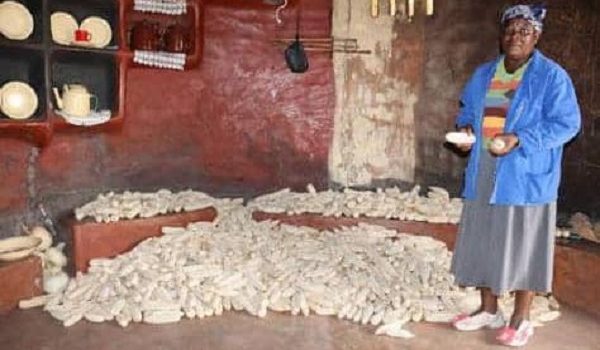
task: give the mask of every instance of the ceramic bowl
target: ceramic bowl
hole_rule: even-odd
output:
[[[54,12],[51,16],[51,28],[52,40],[56,43],[63,45],[69,45],[73,42],[74,36],[74,32],[78,29],[78,25],[76,19],[71,15],[65,12]]]
[[[25,40],[33,33],[34,25],[33,16],[25,6],[19,3],[12,1],[4,1],[0,6],[0,32],[9,39],[14,40]]]
[[[112,38],[112,31],[110,25],[107,21],[102,18],[94,16],[90,16],[82,21],[80,28],[81,29],[88,31],[91,35],[90,45],[94,47],[101,48],[106,47],[110,42]]]
[[[31,86],[23,82],[17,81],[13,81],[5,84],[0,90],[0,110],[7,116],[12,119],[27,119],[33,115],[38,106],[38,99],[37,95]]]

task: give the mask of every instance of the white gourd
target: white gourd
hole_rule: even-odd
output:
[[[47,249],[45,253],[45,260],[48,264],[56,266],[64,267],[67,263],[67,259],[63,251],[65,243],[59,243],[56,247],[52,247]]]
[[[69,281],[68,275],[60,270],[58,272],[52,273],[48,271],[44,271],[43,276],[43,289],[45,293],[52,294],[59,293],[63,291],[66,287]]]

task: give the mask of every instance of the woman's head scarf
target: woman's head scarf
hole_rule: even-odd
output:
[[[501,20],[501,24],[504,25],[510,20],[518,18],[522,18],[530,22],[534,26],[535,30],[541,32],[543,28],[543,21],[546,16],[547,10],[544,4],[537,4],[535,5],[518,5],[512,6],[506,9],[503,14]]]

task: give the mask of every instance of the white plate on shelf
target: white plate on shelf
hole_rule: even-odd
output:
[[[64,45],[71,45],[74,39],[75,31],[79,28],[76,19],[71,15],[65,12],[59,12],[54,12],[51,16],[51,32],[53,41],[59,44]]]
[[[58,110],[54,111],[58,114],[69,124],[80,126],[92,126],[101,124],[105,123],[109,121],[111,117],[111,112],[108,110],[103,110],[89,113],[91,114],[83,117],[71,115],[65,112]]]
[[[27,83],[19,81],[11,81],[2,86],[0,90],[0,110],[7,116],[12,119],[22,120],[30,118],[34,113],[38,106],[38,97],[33,88]]]
[[[112,38],[112,30],[109,23],[104,19],[96,16],[92,16],[83,20],[79,28],[89,32],[91,36],[90,45],[97,48],[103,48],[107,46],[110,42]]]
[[[447,141],[454,144],[471,144],[475,143],[476,139],[475,135],[471,134],[468,134],[464,132],[448,132],[445,136],[446,141]]]
[[[34,25],[33,17],[30,11],[23,5],[17,2],[11,1],[6,1],[0,4],[0,32],[9,39],[14,40],[25,40],[33,33]]]

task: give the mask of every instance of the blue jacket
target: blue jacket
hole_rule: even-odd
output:
[[[574,87],[570,78],[563,68],[536,50],[524,75],[509,109],[505,125],[505,132],[518,134],[519,146],[508,154],[497,159],[495,183],[490,200],[490,204],[513,205],[536,205],[556,201],[561,173],[562,146],[575,136],[580,129],[581,121],[580,111]],[[461,109],[456,123],[458,127],[469,125],[473,127],[477,140],[472,149],[466,170],[463,197],[472,201],[476,196],[478,164],[482,150],[481,133],[486,94],[498,63],[504,57],[500,56],[497,60],[482,65],[476,71],[466,86],[461,99]]]

